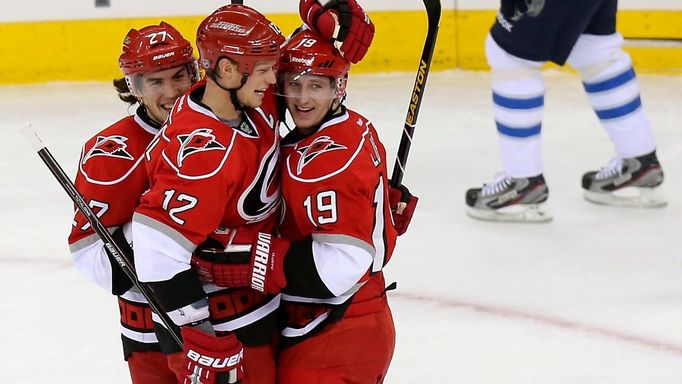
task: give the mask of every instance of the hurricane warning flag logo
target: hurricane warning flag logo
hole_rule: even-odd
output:
[[[113,135],[111,136],[97,136],[95,145],[86,153],[87,154],[83,157],[82,164],[84,164],[91,158],[98,156],[104,156],[121,158],[129,160],[134,160],[133,156],[126,151],[127,146],[126,142],[129,138],[119,135]]]
[[[208,128],[200,128],[193,131],[192,133],[184,135],[177,135],[180,142],[180,146],[177,157],[177,164],[180,168],[185,158],[193,154],[204,151],[215,150],[227,150],[224,146],[215,140],[215,135],[212,134],[212,130]]]
[[[329,151],[347,149],[347,147],[336,143],[328,136],[320,136],[307,146],[300,147],[296,150],[300,155],[297,167],[297,174],[300,175],[304,167],[310,163],[313,159],[322,154]]]

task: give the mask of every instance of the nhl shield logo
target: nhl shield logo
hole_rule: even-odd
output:
[[[320,136],[311,143],[309,145],[301,147],[296,150],[300,155],[297,167],[297,174],[300,175],[304,167],[310,163],[313,159],[326,152],[347,149],[347,147],[336,143],[328,136]]]
[[[95,145],[86,153],[87,154],[83,157],[82,164],[84,164],[90,159],[97,156],[104,156],[120,158],[130,160],[134,160],[133,156],[126,150],[127,146],[126,142],[128,138],[121,135],[113,135],[111,136],[97,136]]]
[[[188,134],[177,136],[180,142],[180,147],[177,156],[177,165],[181,168],[184,159],[193,154],[204,151],[217,150],[227,150],[224,146],[215,140],[215,135],[212,134],[212,130],[208,128],[199,128]]]

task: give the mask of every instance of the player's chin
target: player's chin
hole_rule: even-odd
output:
[[[166,120],[172,109],[172,104],[170,108],[166,106],[157,104],[153,108],[149,107],[147,109],[148,114],[155,120],[159,123],[163,123]]]
[[[172,108],[172,106],[170,107],[165,107],[163,106],[159,108],[159,114],[165,120],[171,112]]]
[[[174,101],[170,102],[167,102],[159,104],[157,104],[157,110],[161,111],[159,112],[161,113],[165,113],[166,115],[170,114],[174,104]]]
[[[312,113],[314,111],[301,111],[297,109],[292,109],[290,112],[295,123],[297,127],[305,129],[310,128],[317,124],[317,120],[316,115]]]
[[[253,108],[258,107],[262,104],[265,96],[265,92],[263,91],[255,91],[249,96],[248,106]]]

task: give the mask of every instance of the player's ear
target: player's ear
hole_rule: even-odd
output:
[[[217,68],[220,72],[221,76],[222,75],[228,76],[233,74],[238,73],[238,64],[225,57],[222,57],[218,62]]]

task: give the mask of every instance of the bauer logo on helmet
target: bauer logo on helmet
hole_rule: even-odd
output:
[[[152,60],[157,60],[174,56],[175,54],[175,52],[168,52],[168,53],[157,55],[152,58]]]

